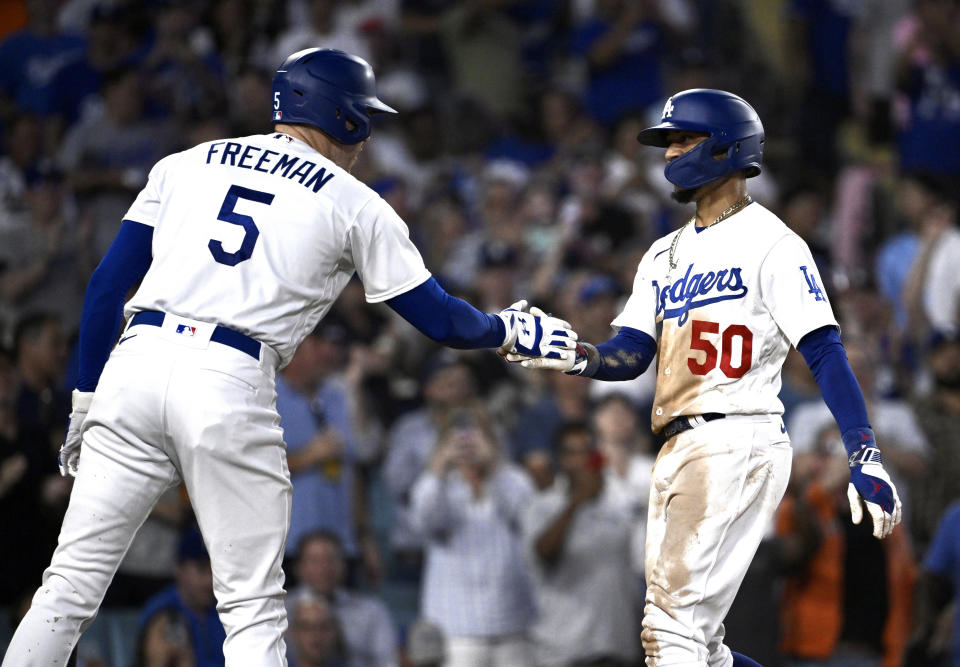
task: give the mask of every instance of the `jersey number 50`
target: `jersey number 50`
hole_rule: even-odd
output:
[[[724,329],[721,339],[721,349],[719,355],[719,366],[722,372],[729,378],[740,378],[749,370],[752,362],[752,333],[746,326],[735,324]],[[719,324],[715,322],[696,320],[692,320],[691,343],[691,349],[705,353],[705,358],[702,362],[698,361],[697,356],[688,358],[687,363],[692,373],[696,375],[705,375],[717,366],[718,356],[718,351],[715,345],[709,340],[703,337],[703,334],[719,334]],[[732,365],[733,338],[739,338],[741,342],[740,363],[736,366]]]
[[[231,185],[223,202],[218,216],[218,220],[241,226],[245,232],[239,249],[233,252],[226,252],[220,240],[211,239],[207,245],[216,262],[223,264],[233,266],[250,258],[259,235],[259,231],[252,217],[233,211],[239,199],[245,199],[267,205],[271,204],[274,198],[273,194],[255,190],[236,185]]]

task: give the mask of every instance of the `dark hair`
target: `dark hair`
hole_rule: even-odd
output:
[[[554,449],[557,454],[561,453],[562,444],[566,438],[572,435],[576,435],[583,434],[587,436],[590,442],[590,448],[592,451],[595,447],[593,432],[587,422],[581,420],[565,421],[557,430],[553,439],[553,445]]]
[[[949,187],[942,177],[933,173],[920,171],[906,173],[902,176],[902,180],[912,182],[922,189],[928,196],[944,203],[949,202],[954,204],[954,200],[949,194]]]
[[[318,529],[306,533],[300,537],[297,543],[296,555],[297,559],[301,558],[308,544],[315,541],[323,541],[333,546],[337,552],[340,559],[343,560],[345,556],[345,552],[343,542],[339,535],[327,529]]]
[[[128,75],[139,75],[139,70],[134,66],[127,64],[122,64],[104,73],[101,90],[105,92],[109,88],[116,84],[122,82]]]
[[[184,637],[192,653],[193,650],[193,641],[186,618],[182,611],[172,606],[168,606],[159,609],[142,623],[137,637],[133,667],[147,667],[150,663],[146,654],[148,630],[159,620],[165,620],[169,625],[177,626],[185,630]]]
[[[18,321],[14,329],[13,338],[13,352],[15,360],[19,358],[22,343],[27,339],[38,336],[48,324],[55,323],[59,324],[60,320],[59,316],[51,312],[45,311],[34,311],[23,315]]]
[[[604,408],[612,403],[618,403],[628,407],[632,412],[637,412],[637,404],[625,393],[617,391],[606,394],[596,401],[593,407],[594,413]]]

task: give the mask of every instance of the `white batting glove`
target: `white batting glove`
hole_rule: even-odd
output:
[[[65,440],[59,451],[58,461],[60,474],[64,477],[77,475],[79,458],[80,454],[82,426],[90,407],[94,392],[82,392],[75,389],[72,393],[72,406]]]
[[[545,357],[553,359],[561,359],[567,355],[572,355],[576,345],[577,335],[566,321],[548,315],[535,306],[526,312],[527,300],[520,300],[498,314],[504,322],[507,332],[504,342],[498,350],[509,358],[511,353],[527,357]]]
[[[533,356],[511,352],[504,356],[507,361],[513,363],[520,363],[523,368],[549,370],[554,370],[577,376],[586,368],[588,361],[587,353],[584,347],[576,342],[577,334],[571,330],[574,340],[573,348],[568,347],[566,339],[559,343],[563,346],[553,351],[557,354],[540,356]],[[530,308],[530,314],[546,318],[550,317],[536,306]]]
[[[863,517],[863,504],[865,504],[873,523],[873,536],[879,539],[886,538],[901,521],[902,513],[902,506],[895,487],[883,465],[880,451],[877,447],[871,429],[856,429],[864,445],[850,457],[849,462],[851,473],[851,479],[847,492],[851,508],[851,516],[853,524],[859,524]]]

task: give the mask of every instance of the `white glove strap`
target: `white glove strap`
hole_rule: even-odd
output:
[[[89,409],[95,392],[85,392],[75,389],[72,391],[72,410],[71,414],[78,413],[87,413]]]

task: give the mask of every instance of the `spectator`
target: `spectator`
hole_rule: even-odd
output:
[[[38,564],[45,555],[33,529],[40,511],[39,490],[45,467],[38,465],[38,456],[21,436],[15,408],[17,387],[13,370],[0,360],[0,522],[17,541],[17,547],[0,549],[0,606],[9,606],[17,602],[32,584],[38,582],[43,568]]]
[[[904,667],[932,667],[940,665],[960,665],[960,614],[947,612],[948,605],[957,599],[960,582],[960,503],[953,503],[944,514],[926,557],[917,583],[914,608],[913,631]],[[944,633],[942,629],[951,614],[953,616],[952,633]]]
[[[817,548],[808,550],[809,558],[797,563],[788,578],[784,592],[782,649],[796,667],[830,667],[895,665],[904,648],[909,630],[909,608],[915,574],[915,567],[904,528],[898,527],[883,543],[873,539],[869,525],[852,523],[845,519],[850,505],[846,494],[849,478],[847,457],[836,433],[828,429],[818,435],[815,448],[807,454],[798,455],[793,469],[792,494],[781,504],[777,518],[779,533],[788,535],[795,531],[794,504],[798,495],[811,506],[817,517],[820,536]],[[876,633],[876,628],[883,628],[882,636]]]
[[[341,625],[329,603],[322,598],[313,594],[308,590],[302,590],[290,600],[290,623],[286,637],[288,644],[288,658],[290,667],[347,667],[346,654],[341,631]]]
[[[501,118],[515,116],[525,108],[520,29],[497,3],[469,2],[450,4],[439,17],[439,34],[451,75],[453,91],[466,100],[472,106],[477,105]]]
[[[147,117],[144,110],[146,102],[143,89],[144,82],[140,71],[131,67],[121,67],[105,76],[101,90],[103,105],[91,105],[66,134],[58,155],[59,166],[66,172],[68,184],[75,192],[82,207],[81,217],[89,216],[93,223],[94,255],[102,258],[116,234],[123,217],[138,191],[146,182],[149,169],[174,147],[175,133],[172,125],[161,119]]]
[[[848,3],[837,3],[826,0],[792,0],[789,4],[792,33],[793,61],[799,76],[796,85],[802,101],[797,106],[798,138],[805,149],[798,154],[804,168],[811,173],[825,170],[830,175],[835,174],[839,165],[837,150],[837,130],[850,111],[851,101],[851,42],[857,7]],[[815,114],[805,113],[813,104],[819,111]]]
[[[351,568],[351,581],[357,581],[360,565],[369,573],[379,570],[376,560],[363,543],[370,539],[366,517],[357,502],[359,494],[355,472],[357,442],[363,434],[357,429],[373,422],[357,414],[357,398],[338,373],[346,357],[345,334],[337,324],[322,323],[301,345],[291,362],[277,379],[277,407],[282,420],[293,487],[291,525],[286,547],[287,557],[293,556],[300,537],[319,529],[331,530],[340,538]]]
[[[906,335],[910,335],[915,324],[911,318],[905,302],[905,291],[911,267],[920,250],[921,240],[920,236],[925,226],[923,221],[936,214],[944,199],[944,187],[935,176],[921,172],[902,175],[897,184],[897,208],[903,220],[903,229],[885,240],[877,251],[876,272],[876,281],[883,296],[893,304],[898,328]]]
[[[172,0],[159,5],[153,18],[151,47],[142,64],[148,93],[154,103],[166,112],[183,120],[221,114],[225,106],[225,92],[223,84],[223,67],[217,53],[211,49],[202,47],[199,37],[202,33],[198,28],[199,12],[196,4],[182,0]]]
[[[960,362],[960,337],[953,335],[935,334],[930,341],[925,361],[926,370],[932,375],[933,387],[929,396],[918,395],[913,404],[920,425],[931,448],[929,474],[916,488],[914,494],[914,506],[911,516],[914,532],[921,548],[930,543],[939,520],[950,503],[960,497],[957,481],[960,477]]]
[[[903,19],[894,34],[893,46],[899,53],[897,68],[898,105],[905,110],[898,119],[898,150],[901,171],[923,171],[937,174],[954,182],[960,175],[960,109],[955,102],[960,92],[960,53],[956,33],[956,24],[959,10],[955,3],[936,0],[916,0],[913,14]]]
[[[506,242],[493,240],[481,245],[478,271],[475,279],[476,289],[479,295],[479,302],[481,308],[491,304],[511,303],[517,300],[518,286],[521,280],[517,270],[520,262],[520,253],[517,247]]]
[[[593,340],[608,339],[614,334],[610,324],[618,313],[618,307],[621,294],[616,281],[608,275],[600,274],[592,274],[581,283],[577,292],[577,309],[570,312],[571,323],[582,339]]]
[[[390,613],[382,601],[374,597],[347,590],[344,586],[346,573],[343,546],[338,536],[329,532],[319,531],[304,534],[299,541],[297,551],[296,574],[298,586],[289,593],[294,605],[301,594],[306,592],[327,602],[339,622],[345,649],[345,663],[351,667],[391,667],[396,664],[397,639],[396,632]],[[295,616],[294,609],[290,609],[291,617]]]
[[[465,667],[481,664],[510,665],[514,667],[533,665],[527,632],[535,610],[523,562],[520,529],[521,515],[534,493],[531,483],[517,467],[500,458],[500,446],[486,413],[478,408],[453,410],[441,431],[428,469],[420,475],[412,491],[412,520],[427,538],[427,551],[422,598],[422,616],[442,628],[447,638],[447,667]]]
[[[187,624],[196,667],[224,666],[225,662],[222,646],[227,636],[217,613],[210,559],[199,530],[191,527],[182,534],[178,550],[175,584],[155,595],[147,601],[141,613],[141,633],[145,635],[155,615],[170,609],[175,610]]]
[[[29,17],[29,24],[23,29],[7,35],[0,44],[0,117],[7,117],[12,106],[42,116],[47,116],[53,112],[57,92],[52,86],[54,77],[58,70],[66,64],[81,57],[85,41],[78,35],[59,33],[56,26],[56,3],[52,0],[31,0],[26,3]]]
[[[829,244],[824,237],[825,225],[827,218],[827,198],[821,187],[813,181],[804,181],[785,191],[780,198],[783,219],[787,226],[806,242],[819,272],[823,276],[832,276],[832,270]]]
[[[960,262],[960,230],[957,226],[957,203],[941,195],[937,202],[923,217],[919,231],[921,240],[921,245],[911,265],[904,293],[904,300],[911,319],[911,331],[922,340],[928,331],[960,332],[960,274],[954,269]]]
[[[39,561],[27,564],[22,572],[26,579],[19,584],[26,585],[26,580],[38,582],[43,569],[42,562],[54,551],[72,483],[57,474],[56,457],[66,429],[70,401],[61,387],[66,351],[61,323],[54,314],[40,312],[26,315],[18,322],[14,335],[16,372],[20,382],[15,401],[15,413],[17,425],[18,450],[27,455],[28,469],[24,474],[24,480],[33,483],[28,507],[32,512],[15,518],[14,525],[21,524],[20,541],[23,551],[40,557]]]
[[[661,98],[663,88],[661,68],[662,31],[657,4],[650,0],[599,0],[595,5],[595,15],[576,27],[571,38],[571,52],[586,59],[589,69],[585,98],[588,112],[600,123],[610,127],[630,112],[641,112]]]
[[[446,658],[446,642],[443,632],[438,626],[418,618],[411,626],[408,632],[405,650],[403,657],[402,667],[442,667]]]
[[[631,562],[638,582],[642,587],[645,578],[645,550],[647,515],[652,472],[655,461],[649,431],[642,429],[637,408],[625,395],[613,393],[601,400],[594,409],[592,417],[593,430],[596,435],[596,447],[604,462],[605,484],[609,498],[619,503],[630,519]]]
[[[523,526],[524,540],[530,554],[534,579],[534,589],[539,615],[531,631],[538,664],[559,667],[597,665],[616,667],[636,664],[638,656],[637,635],[637,609],[639,600],[631,560],[631,536],[634,520],[630,510],[605,481],[603,461],[586,424],[566,424],[561,439],[559,457],[564,481],[536,498],[524,514]]]
[[[0,231],[6,241],[6,234],[25,224],[28,203],[26,199],[28,181],[40,165],[42,158],[43,141],[42,126],[36,115],[22,113],[11,118],[5,133],[6,139],[3,143],[3,154],[0,158]]]
[[[94,6],[90,14],[90,22],[87,32],[86,48],[81,56],[71,61],[56,72],[52,84],[56,92],[53,110],[59,117],[59,121],[64,128],[72,125],[82,116],[87,105],[93,103],[108,73],[134,60],[136,56],[138,34],[136,28],[129,19],[130,10],[116,4],[102,2]]]
[[[544,450],[554,452],[553,446],[562,423],[573,421],[587,421],[589,413],[591,380],[586,378],[550,373],[538,378],[543,384],[533,403],[520,412],[511,435],[511,453],[517,460],[523,460],[529,451]]]
[[[548,491],[554,484],[556,476],[554,451],[559,450],[559,444],[551,448],[528,449],[523,455],[521,462],[538,492]],[[557,435],[559,441],[565,436],[562,429]]]
[[[309,0],[309,13],[307,21],[291,24],[276,40],[270,52],[271,56],[270,61],[261,64],[266,69],[271,72],[292,53],[308,48],[312,48],[322,44],[325,48],[335,48],[360,57],[376,67],[377,62],[367,40],[362,33],[351,30],[349,25],[345,25],[339,21],[339,11],[338,4],[332,0]]]
[[[159,609],[142,627],[137,642],[134,667],[195,667],[195,652],[191,639],[189,624],[183,613],[173,606]]]
[[[603,189],[604,168],[603,155],[596,147],[592,146],[580,150],[565,172],[569,193],[562,203],[560,213],[563,224],[572,226],[576,233],[565,237],[567,244],[564,260],[566,267],[615,274],[617,268],[616,253],[638,233],[633,214],[618,203],[605,197]]]
[[[419,580],[423,557],[423,537],[413,524],[411,513],[412,491],[414,484],[426,468],[438,438],[438,431],[452,409],[473,400],[476,396],[472,371],[468,365],[447,351],[441,351],[428,361],[422,375],[421,383],[424,406],[399,418],[392,427],[388,437],[388,448],[383,471],[384,480],[391,497],[393,518],[390,535],[390,541],[395,570],[397,578]]]

